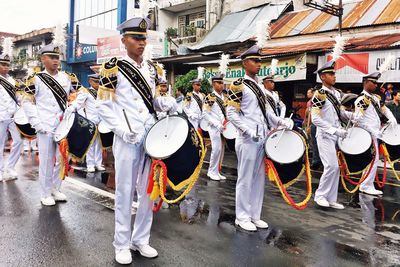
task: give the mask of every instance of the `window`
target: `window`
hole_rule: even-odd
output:
[[[40,42],[38,43],[36,43],[32,44],[32,57],[36,57],[38,53],[41,48],[42,43]]]
[[[196,29],[187,29],[190,28],[189,26],[196,28],[204,28],[205,26],[205,12],[197,12],[199,13],[195,13],[178,17],[178,33],[180,37],[191,36],[195,34],[196,33],[192,31]]]

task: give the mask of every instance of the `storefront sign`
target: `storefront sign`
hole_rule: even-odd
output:
[[[92,45],[77,43],[75,46],[75,62],[80,62],[95,61],[97,56],[97,49],[96,45]]]
[[[386,82],[400,82],[400,50],[388,50],[384,51],[377,51],[363,52],[347,53],[343,54],[341,58],[336,62],[336,83],[362,83],[362,77],[368,74],[379,70],[380,65],[385,61],[385,57],[389,54],[394,55],[396,59],[388,71],[383,73],[383,74],[379,81]],[[332,58],[328,55],[318,57],[318,68]],[[320,82],[319,76],[316,81]]]
[[[288,81],[299,80],[306,80],[306,54],[302,54],[297,56],[284,58],[280,58],[276,72],[279,74],[274,77],[276,82]],[[230,64],[226,73],[225,74],[225,80],[233,80],[244,77],[245,73],[244,69],[241,64],[241,62],[236,62]],[[271,61],[261,62],[261,68],[259,74],[259,76],[261,79],[272,74],[271,66],[270,68]],[[204,78],[208,79],[214,75],[218,72],[218,66],[216,65],[205,66],[205,76]]]

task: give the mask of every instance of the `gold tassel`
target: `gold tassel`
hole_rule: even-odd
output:
[[[98,93],[98,99],[103,100],[103,101],[108,100],[115,101],[115,90],[113,89],[108,88],[103,86],[99,86]]]
[[[240,103],[236,102],[232,100],[228,100],[227,102],[227,106],[231,106],[235,108],[238,113],[241,109],[241,107]]]

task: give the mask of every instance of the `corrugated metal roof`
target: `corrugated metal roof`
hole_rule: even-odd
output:
[[[200,43],[190,48],[190,49],[195,50],[209,46],[220,45],[227,43],[238,42],[243,42],[251,38],[255,35],[256,23],[261,20],[269,22],[278,18],[287,7],[289,4],[280,4],[274,5],[268,4],[263,6],[262,6],[239,12],[228,14],[217,24],[213,28]]]
[[[343,17],[342,28],[348,28],[382,24],[400,22],[400,0],[364,0],[353,3],[348,3],[343,6]],[[290,36],[301,34],[314,33],[325,31],[334,30],[338,28],[338,18],[318,10],[312,9],[305,9],[305,10],[290,12],[286,14],[275,23],[272,26],[271,35],[273,38]]]

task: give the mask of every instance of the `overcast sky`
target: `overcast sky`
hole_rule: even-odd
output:
[[[33,30],[54,26],[59,22],[64,23],[68,22],[69,16],[69,0],[0,0],[0,8],[1,12],[0,19],[0,31],[21,34],[29,32]]]

